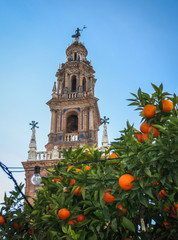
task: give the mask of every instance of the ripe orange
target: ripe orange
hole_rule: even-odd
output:
[[[54,181],[55,183],[58,182],[62,181],[62,178],[64,177],[60,176],[59,175],[60,179],[59,178],[55,178]]]
[[[74,191],[74,195],[77,196],[81,196],[82,190],[83,189],[78,186]],[[80,189],[80,190],[79,191],[79,189]]]
[[[143,111],[143,115],[147,118],[150,118],[154,116],[155,114],[156,107],[154,105],[148,104],[144,107]]]
[[[76,172],[78,172],[82,169],[77,169],[79,168],[75,169]]]
[[[169,112],[173,110],[173,104],[170,100],[166,100],[166,99],[162,101],[162,110],[163,112],[168,111]]]
[[[143,133],[148,133],[148,130],[149,126],[147,122],[143,122],[140,127],[140,131]]]
[[[114,152],[110,155],[110,159],[114,159],[117,158],[116,152],[115,154]]]
[[[172,212],[171,217],[176,219],[177,217],[178,208],[178,204],[175,204],[173,208],[172,206]]]
[[[16,223],[13,223],[12,226],[14,229],[18,229],[19,227],[20,226]]]
[[[139,142],[143,143],[142,137],[142,133],[139,133],[134,135],[137,139]]]
[[[85,159],[90,159],[92,157],[88,157]],[[88,154],[91,154],[91,152],[88,152]]]
[[[119,183],[120,187],[124,190],[130,190],[133,186],[134,185],[130,183],[134,180],[134,177],[132,175],[128,174],[125,174],[123,175],[119,178]]]
[[[153,137],[157,137],[161,134],[160,133],[157,129],[152,126],[151,125],[148,129],[148,134],[152,129],[153,131]]]
[[[66,169],[67,172],[68,170],[71,165],[69,163],[68,166]]]
[[[70,211],[68,209],[64,208],[60,209],[58,212],[58,216],[61,220],[65,220],[70,217]]]
[[[76,182],[76,180],[75,179],[71,179],[70,183],[68,184],[71,186],[75,184]]]
[[[5,221],[3,216],[0,216],[0,226],[2,226],[3,225]]]
[[[116,207],[118,208],[122,211],[117,214],[119,215],[124,215],[127,211],[127,209],[124,209],[122,205],[123,204],[120,204]]]
[[[159,185],[159,182],[153,182],[152,185],[154,186]]]
[[[86,166],[84,169],[84,170],[88,170],[89,171],[91,167],[90,166]]]
[[[165,205],[163,209],[164,212],[169,212],[170,211],[170,207]]]
[[[149,138],[148,133],[144,133],[142,136],[142,140],[144,144],[145,142],[145,140],[149,140]]]
[[[112,203],[116,198],[112,195],[109,193],[107,191],[104,195],[104,201],[108,203]]]
[[[166,229],[169,229],[170,223],[171,222],[168,222],[164,221],[163,223]]]
[[[32,235],[33,232],[34,234],[35,229],[33,227],[29,227],[31,228],[27,231],[28,235]]]
[[[67,188],[65,188],[64,187],[63,192],[67,192]],[[68,195],[64,194],[64,198],[68,197],[66,196]]]
[[[161,190],[158,195],[159,195],[159,198],[164,198],[166,193],[165,190]]]
[[[51,206],[53,206],[52,202],[50,205],[49,203],[49,209],[51,210],[55,209]]]
[[[68,225],[74,225],[74,222],[70,220],[69,222],[68,220]]]
[[[107,192],[111,190],[110,188],[109,188],[104,191]]]
[[[76,222],[81,222],[87,218],[82,214],[81,214],[79,215],[78,215],[76,219],[78,221]]]

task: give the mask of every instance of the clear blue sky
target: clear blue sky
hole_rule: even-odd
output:
[[[119,131],[123,129],[127,120],[139,127],[140,118],[133,108],[128,106],[126,99],[130,97],[130,92],[136,92],[139,87],[144,91],[152,93],[151,82],[157,85],[163,82],[165,91],[178,93],[178,66],[178,0],[92,0],[88,1],[74,0],[0,0],[0,111],[1,115],[0,122],[0,145],[1,161],[8,166],[22,166],[21,161],[26,161],[31,132],[29,123],[32,119],[38,121],[40,127],[37,131],[37,143],[38,151],[43,150],[46,143],[50,127],[50,111],[45,103],[50,99],[53,83],[56,79],[55,74],[58,68],[58,64],[65,62],[65,50],[72,40],[71,36],[75,31],[77,27],[87,26],[81,37],[81,41],[85,43],[89,53],[87,59],[92,61],[97,80],[95,94],[99,99],[99,106],[101,117],[105,115],[111,119],[108,128],[109,140],[111,141],[119,136]],[[0,202],[5,192],[13,188],[13,184],[0,168]],[[13,173],[18,182],[24,182],[24,174]],[[99,146],[101,141],[102,126],[99,132]]]

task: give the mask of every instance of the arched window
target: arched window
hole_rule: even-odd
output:
[[[82,87],[83,87],[83,91],[86,91],[86,80],[87,79],[83,78]]]
[[[74,61],[78,60],[77,59],[77,53],[75,51],[74,56]]]
[[[66,131],[67,133],[78,132],[78,119],[77,115],[71,114],[73,115],[70,115],[67,119],[67,127]]]
[[[72,92],[76,92],[76,87],[77,83],[76,76],[73,76],[71,82],[71,90]]]

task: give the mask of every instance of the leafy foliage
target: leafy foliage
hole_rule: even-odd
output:
[[[178,141],[177,96],[164,92],[162,84],[158,87],[152,84],[155,91],[151,96],[143,92],[139,89],[137,94],[131,94],[135,97],[130,105],[135,105],[140,112],[140,116],[149,124],[154,123],[154,127],[160,131],[158,138],[153,138],[153,130],[149,134],[149,139],[142,143],[137,140],[133,135],[139,132],[128,121],[126,128],[121,132],[121,136],[112,143],[110,149],[104,153],[88,146],[72,151],[73,149],[63,150],[64,159],[53,169],[48,169],[48,176],[42,178],[42,182],[43,186],[38,190],[33,206],[33,211],[26,206],[22,210],[22,206],[17,204],[21,201],[18,195],[18,191],[11,192],[11,198],[5,197],[5,203],[1,210],[5,218],[5,223],[0,229],[2,236],[6,239],[38,239],[42,240],[75,239],[108,239],[113,240],[129,238],[134,239],[150,239],[154,240],[169,239],[178,239],[178,219],[175,204],[178,203],[178,178],[177,174],[178,166]],[[134,177],[133,185],[132,189],[127,191],[123,190],[119,187],[118,181],[121,176],[127,173]],[[147,119],[143,116],[142,111],[146,104],[152,104],[156,106],[156,114],[153,118]],[[162,112],[162,108],[161,101],[166,98],[170,100],[175,104],[172,112]],[[58,211],[62,208],[67,208],[70,212],[70,217],[65,220],[58,219]],[[104,197],[106,189],[110,189],[109,193],[116,198],[112,203],[105,202]],[[19,230],[15,230],[11,227],[13,222],[23,223],[23,227]],[[109,151],[113,151],[119,156],[115,159],[109,160]],[[76,221],[77,216],[81,214],[85,216],[84,220],[80,222]],[[81,191],[81,196],[73,194],[77,186]],[[120,203],[127,211],[123,213],[118,207]],[[159,194],[161,190],[165,190],[165,196],[160,198]],[[34,233],[28,234],[30,226],[35,229]],[[54,178],[59,178],[60,175],[62,180],[58,182],[54,182]],[[69,185],[72,178],[76,181],[74,185]],[[85,170],[85,166],[90,166],[91,169]],[[73,221],[73,224],[69,224],[68,221]],[[77,173],[76,168],[80,169]]]

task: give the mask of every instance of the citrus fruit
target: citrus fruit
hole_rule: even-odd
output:
[[[124,190],[130,190],[133,186],[134,185],[130,183],[134,180],[134,177],[132,175],[128,174],[125,174],[123,175],[119,178],[119,183],[120,187]]]
[[[75,169],[76,172],[78,172],[82,169],[77,169],[79,168]]]
[[[69,222],[68,220],[68,225],[74,225],[74,222],[70,220]]]
[[[170,211],[170,207],[168,206],[164,206],[163,211],[165,212],[169,212]]]
[[[19,225],[17,223],[13,223],[12,226],[14,229],[18,229]]]
[[[53,206],[52,202],[50,205],[49,203],[49,209],[51,210],[55,209],[51,206]]]
[[[140,131],[143,133],[148,133],[148,130],[149,126],[147,122],[143,122],[140,127]]]
[[[159,185],[159,182],[153,182],[152,185],[154,186]]]
[[[104,191],[107,192],[111,190],[110,188],[109,188]]]
[[[139,133],[134,135],[137,139],[139,142],[143,143],[142,137],[142,133]]]
[[[154,116],[155,114],[156,107],[154,105],[148,104],[144,107],[143,111],[143,115],[147,118],[150,118]]]
[[[109,193],[107,191],[104,195],[104,201],[108,203],[112,203],[116,198],[112,195]]]
[[[122,211],[117,214],[122,215],[124,215],[127,211],[127,209],[124,209],[122,205],[123,204],[118,204],[117,208],[121,210]]]
[[[162,101],[162,110],[163,112],[168,111],[169,112],[173,110],[173,104],[170,100],[166,100],[166,99]]]
[[[110,159],[114,159],[117,158],[116,152],[115,154],[114,152],[110,155]]]
[[[149,138],[148,133],[144,133],[142,136],[142,140],[144,144],[145,142],[145,140],[149,140]]]
[[[68,209],[64,208],[60,209],[58,212],[58,216],[61,220],[65,220],[70,217],[70,211]]]
[[[27,231],[28,235],[32,235],[33,232],[34,234],[35,229],[33,227],[29,227],[31,228]]]
[[[169,229],[170,222],[168,222],[164,221],[163,224],[167,230],[168,229]]]
[[[84,169],[84,170],[88,170],[89,171],[91,167],[90,166],[86,166]]]
[[[175,204],[173,208],[172,206],[172,212],[171,217],[173,218],[177,218],[178,204]]]
[[[81,222],[87,218],[82,214],[81,214],[79,215],[78,215],[76,219],[78,221],[76,222]]]
[[[161,190],[158,195],[159,195],[159,198],[164,198],[166,193],[165,190]]]
[[[153,137],[157,137],[161,134],[160,133],[157,129],[152,126],[151,125],[148,129],[148,134],[152,129],[153,131]]]
[[[63,192],[67,192],[67,188],[65,188],[64,187]],[[68,197],[66,196],[68,195],[64,194],[64,198]]]
[[[0,225],[1,227],[4,223],[4,221],[5,221],[3,216],[0,216]]]
[[[62,178],[62,176],[58,176],[61,178],[55,178],[54,181],[55,183],[58,182],[62,181],[63,176]]]
[[[71,186],[75,184],[76,182],[76,180],[75,179],[71,179],[70,183],[68,184]]]
[[[74,195],[77,196],[81,196],[82,190],[83,189],[78,186],[74,191]]]

